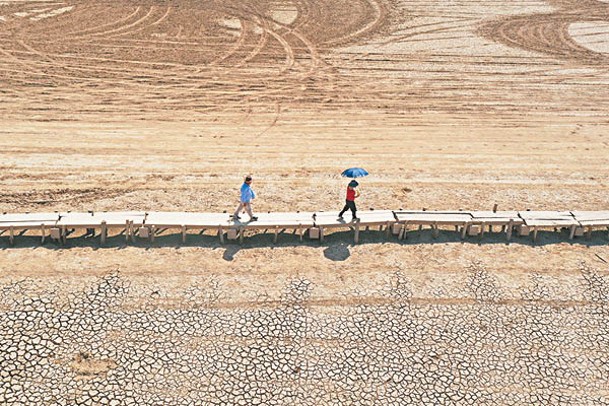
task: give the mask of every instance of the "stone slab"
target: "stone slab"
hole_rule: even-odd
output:
[[[491,211],[473,211],[469,213],[472,215],[472,222],[479,224],[485,223],[487,225],[508,225],[511,221],[514,226],[519,225],[524,223],[524,219],[520,218],[517,211],[499,211],[495,212]]]
[[[545,227],[569,227],[573,225],[578,226],[580,223],[573,218],[569,219],[568,217],[563,219],[525,219],[524,221],[527,226],[531,227],[536,227],[540,228]]]
[[[596,220],[601,221],[609,221],[609,211],[571,211],[572,215],[579,221],[592,221]]]
[[[249,217],[248,215],[242,216],[242,219],[237,221],[230,221],[230,226],[239,226],[247,228],[271,228],[275,227],[286,228],[311,227],[314,225],[313,214],[312,212],[272,212],[270,213],[255,213],[253,214],[259,218],[255,221],[248,221]]]
[[[0,214],[0,223],[13,223],[26,222],[30,223],[34,222],[49,222],[58,221],[60,214],[58,213],[9,213],[5,214]]]
[[[573,219],[573,215],[568,211],[519,211],[518,213],[521,218],[526,219],[544,219],[548,220],[553,219]]]
[[[396,220],[393,211],[387,210],[379,210],[361,211],[357,210],[357,215],[360,220],[360,226],[364,226],[382,225],[388,222],[395,222]],[[352,220],[350,211],[346,212],[342,221],[338,219],[339,211],[332,211],[330,212],[319,212],[315,213],[315,225],[323,227],[350,227],[355,224]]]
[[[193,228],[215,228],[220,226],[229,227],[230,216],[226,213],[214,213],[192,212],[148,212],[145,223],[149,226],[154,225],[158,228],[162,227],[167,228],[174,227],[178,228],[182,226]]]
[[[134,226],[141,226],[144,222],[146,216],[146,212],[96,212],[92,214],[90,213],[75,212],[71,213],[60,213],[60,218],[56,226],[62,226],[78,228],[87,227],[101,227],[101,223],[105,221],[108,227],[124,226],[127,220],[133,221]]]
[[[408,224],[431,225],[435,223],[439,225],[459,225],[473,221],[472,220],[472,215],[466,212],[456,212],[452,213],[429,211],[425,211],[423,212],[396,212],[397,219],[401,222],[407,222]]]
[[[7,222],[0,222],[0,230],[6,230],[12,228],[16,230],[31,229],[39,229],[44,225],[45,228],[56,226],[58,220],[50,221],[46,221],[29,221]]]
[[[588,226],[595,227],[609,227],[609,219],[605,220],[578,220],[582,227],[590,227]]]

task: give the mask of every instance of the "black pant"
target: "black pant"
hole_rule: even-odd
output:
[[[356,219],[356,206],[354,201],[346,200],[346,203],[344,207],[340,213],[339,212],[339,216],[343,217],[342,216],[347,210],[351,210],[354,219],[355,217]]]

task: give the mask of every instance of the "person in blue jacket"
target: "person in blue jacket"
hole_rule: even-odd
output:
[[[233,220],[239,220],[242,218],[238,215],[244,208],[250,217],[250,221],[255,221],[259,218],[253,215],[251,205],[251,200],[255,199],[256,195],[254,191],[251,187],[252,181],[252,176],[246,176],[243,184],[240,190],[240,203],[233,215]]]

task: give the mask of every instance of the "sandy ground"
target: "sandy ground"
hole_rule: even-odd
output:
[[[258,211],[331,210],[340,208],[345,181],[337,175],[348,166],[364,166],[372,175],[362,181],[360,208],[499,209],[603,210],[608,208],[609,3],[595,0],[510,1],[209,1],[72,1],[62,2],[0,0],[0,211],[131,210],[231,211],[244,173],[254,174]],[[353,247],[350,233],[333,234],[322,245],[283,235],[274,247],[268,234],[253,236],[242,245],[221,245],[211,236],[191,236],[184,246],[173,236],[159,237],[153,247],[141,241],[127,247],[119,237],[100,249],[95,242],[75,238],[64,249],[23,236],[13,248],[0,236],[0,321],[0,400],[13,404],[521,404],[602,404],[607,402],[608,249],[606,232],[568,244],[566,237],[544,232],[536,246],[524,238],[507,245],[501,235],[463,242],[449,232],[434,241],[428,233],[414,234],[403,243],[369,232]]]

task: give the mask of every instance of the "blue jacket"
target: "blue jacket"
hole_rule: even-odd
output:
[[[241,194],[241,202],[244,203],[250,203],[252,199],[256,197],[255,193],[251,187],[248,184],[244,183],[241,188],[240,190]]]

